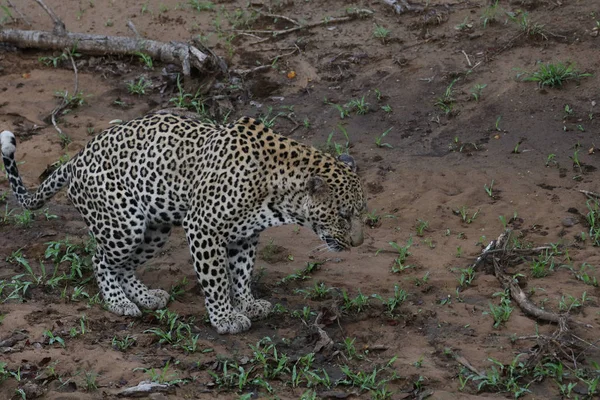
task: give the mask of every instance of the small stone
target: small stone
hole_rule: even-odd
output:
[[[568,216],[568,217],[563,218],[561,222],[564,227],[571,227],[575,225],[579,222],[576,218]]]

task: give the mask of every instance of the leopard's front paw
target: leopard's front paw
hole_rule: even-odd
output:
[[[124,316],[132,316],[137,317],[142,315],[142,313],[138,307],[132,302],[128,300],[117,302],[112,302],[106,301],[106,308],[111,312],[117,315]]]
[[[240,313],[233,311],[229,316],[220,318],[213,321],[211,318],[211,323],[216,330],[220,334],[234,334],[246,331],[250,329],[251,325],[250,319],[244,315]]]
[[[239,312],[245,315],[252,320],[258,320],[266,318],[270,313],[272,309],[272,304],[265,300],[254,300],[244,303],[239,304],[235,307]]]

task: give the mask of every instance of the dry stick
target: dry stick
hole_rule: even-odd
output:
[[[461,51],[464,55],[467,61],[469,67],[472,67],[472,64],[467,54],[464,50],[461,50]]]
[[[16,8],[16,6],[12,4],[11,0],[7,0],[8,5],[20,16],[21,20],[27,24],[27,25],[32,26],[31,22],[29,22],[29,21],[24,14],[20,12],[20,10]]]
[[[68,91],[65,92],[63,99],[60,105],[56,109],[52,111],[51,116],[51,120],[54,127],[57,131],[60,137],[64,137],[65,135],[59,127],[56,121],[56,115],[64,110],[68,106],[69,102],[67,98],[68,96]],[[74,92],[73,96],[76,96],[78,92],[78,71],[76,65],[72,56],[68,49],[64,49],[64,53],[68,54],[73,68],[75,79],[74,88]]]
[[[282,19],[287,21],[295,25],[300,26],[301,24],[297,21],[293,19],[283,15],[280,15],[268,13],[264,13],[258,10],[256,10],[258,13],[266,17],[269,17],[275,19]]]
[[[270,69],[273,67],[270,63],[269,65],[263,65],[248,69],[235,69],[231,70],[232,73],[237,74],[243,76],[253,73]],[[269,61],[274,61],[277,59],[285,57],[292,55],[298,51],[299,52],[301,51],[297,45],[292,51],[288,53],[275,56],[269,59]]]
[[[35,0],[46,12],[50,16],[54,23],[53,33],[58,36],[66,36],[67,32],[65,25],[59,17],[54,13],[52,9],[47,6],[42,0]]]
[[[570,319],[568,314],[559,314],[546,311],[541,309],[532,303],[521,289],[516,280],[508,276],[503,272],[500,264],[496,258],[493,258],[494,270],[496,276],[504,288],[509,290],[512,297],[525,314],[547,322],[557,323],[561,329],[567,330],[567,321],[571,321],[580,325],[591,328],[591,325],[575,320]],[[504,252],[508,252],[507,248],[511,231],[507,230],[500,235],[496,240],[491,242],[486,248],[488,252],[491,250],[495,250],[500,246]],[[480,256],[478,259],[485,258]]]
[[[83,53],[101,55],[133,55],[138,52],[142,51],[155,59],[168,63],[179,63],[183,68],[183,75],[190,75],[192,66],[201,71],[210,57],[193,46],[180,42],[171,42],[167,43],[151,40],[141,40],[137,38],[66,32],[65,36],[57,35],[51,32],[5,29],[0,31],[0,42],[10,43],[20,48],[31,48],[55,50],[60,50],[77,46],[77,50]]]
[[[128,20],[126,26],[133,32],[136,37],[136,38],[141,39],[141,36],[137,30],[135,26],[131,20]]]
[[[250,46],[254,45],[278,38],[300,30],[309,29],[320,26],[332,23],[338,23],[347,22],[355,19],[359,17],[364,17],[373,15],[373,11],[365,9],[360,9],[352,12],[347,16],[341,17],[336,17],[326,18],[322,21],[305,25],[299,26],[285,30],[273,31],[266,31],[260,33],[269,33],[272,35],[270,36],[254,42],[249,43]],[[258,33],[255,31],[241,31],[243,32]]]
[[[459,363],[468,369],[472,372],[479,376],[485,376],[481,372],[476,369],[465,357],[459,355],[455,355],[454,359]]]
[[[584,194],[588,197],[594,199],[598,199],[600,198],[600,194],[598,193],[585,190],[580,190],[578,191]]]

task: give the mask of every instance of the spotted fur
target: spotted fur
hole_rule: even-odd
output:
[[[151,114],[144,117],[111,127],[91,140],[77,155],[59,168],[31,194],[25,188],[18,172],[14,155],[16,143],[13,133],[4,130],[0,136],[3,159],[11,186],[19,202],[27,209],[38,209],[63,186],[68,185],[68,195],[96,239],[97,251],[93,259],[94,270],[98,285],[109,310],[119,315],[140,316],[140,308],[157,309],[165,307],[169,298],[168,293],[160,289],[150,290],[135,277],[136,268],[154,256],[166,242],[173,226],[184,226],[198,280],[203,289],[211,323],[219,333],[236,333],[250,329],[251,319],[265,318],[271,310],[270,302],[255,299],[249,289],[259,235],[267,227],[293,223],[310,227],[333,252],[362,244],[363,239],[361,215],[366,207],[364,193],[352,159],[346,156],[339,159],[273,132],[252,118],[245,117],[227,126],[208,125],[193,119],[173,114]]]

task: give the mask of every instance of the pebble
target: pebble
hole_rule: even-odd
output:
[[[576,218],[568,216],[562,219],[562,225],[565,227],[571,227],[577,224],[578,224],[579,221]]]

